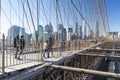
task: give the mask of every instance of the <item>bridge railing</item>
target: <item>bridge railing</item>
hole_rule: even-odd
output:
[[[7,41],[9,41],[4,39],[6,38],[3,38],[2,42],[1,40],[2,45],[1,46],[0,63],[0,72],[6,72],[6,70],[5,69],[12,66],[12,67],[15,66],[28,63],[34,62],[41,63],[39,62],[44,61],[42,60],[47,58],[43,57],[43,46],[42,44],[44,43],[40,43],[40,44],[36,46],[35,43],[36,42],[30,42],[30,44],[26,44],[25,49],[23,51],[23,55],[22,53],[21,58],[20,60],[15,58],[16,49],[14,48],[12,43],[9,44],[9,46]],[[60,58],[73,53],[76,52],[80,51],[82,49],[93,45],[96,44],[94,41],[84,40],[74,40],[72,41],[55,41],[53,47],[53,52],[54,53],[50,52],[50,57],[53,58]],[[17,57],[19,54],[18,52]]]
[[[94,70],[96,65],[96,68],[98,64],[99,65],[102,60],[102,58],[89,56],[85,57],[87,56],[82,56],[76,55],[78,56],[72,55],[70,57],[66,57],[54,63],[49,65],[50,64],[43,65],[42,67],[38,68],[37,68],[36,72],[34,70],[32,73],[32,69],[30,73],[29,70],[27,71],[28,73],[25,77],[24,75],[25,73],[19,75],[15,77],[14,78],[13,80],[17,79],[19,77],[22,79],[28,79],[26,80],[33,79],[40,80],[44,79],[49,80],[58,80],[56,79],[65,80],[70,80],[74,79],[79,80],[81,79],[82,80],[87,78],[88,74],[84,73],[84,70],[83,70],[80,72],[69,70],[67,69],[72,68],[76,68],[83,69],[83,68],[87,70],[89,69],[93,69]],[[31,76],[33,73],[34,75],[35,76]],[[66,69],[62,69],[66,67],[67,67]],[[34,74],[36,73],[37,73],[37,75]]]

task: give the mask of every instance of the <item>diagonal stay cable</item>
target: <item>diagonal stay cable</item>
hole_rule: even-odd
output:
[[[30,33],[32,34],[32,32],[30,26],[28,19],[27,12],[26,14],[25,7],[23,7],[23,11],[24,11],[27,23]],[[24,5],[23,1],[21,0],[21,3],[23,5]],[[32,40],[33,42],[33,38],[32,36]],[[19,0],[18,0],[18,1],[19,1]],[[20,3],[20,2],[19,2],[19,3]]]
[[[100,1],[98,0],[98,3],[97,1],[99,10],[101,16],[104,29],[106,35],[106,29],[103,17],[102,12],[100,6]]]
[[[25,7],[23,6],[23,10],[25,14],[26,19],[28,27],[29,27],[30,33],[32,33],[30,27],[30,25],[28,19],[27,14],[25,10]],[[24,5],[23,1],[21,0],[22,6],[23,4]]]
[[[10,25],[12,25],[12,24],[5,11],[1,8],[1,9],[8,21],[9,21]]]
[[[10,5],[13,9],[15,13],[22,23],[23,25],[23,22],[20,17],[16,10],[11,3],[11,1],[9,0],[8,1]]]
[[[58,3],[58,9],[60,17],[61,22],[63,23],[62,17],[59,5]]]
[[[65,20],[66,18],[67,26],[69,26],[69,22],[66,11],[65,10],[65,3],[64,5],[62,0],[62,3],[63,9]]]
[[[27,3],[30,15],[32,22],[34,30],[35,31],[36,31],[34,21],[33,19],[31,10],[30,5],[28,0],[27,1]],[[37,37],[37,34],[36,35]]]
[[[107,20],[108,32],[110,31],[109,22],[108,18],[106,5],[106,1],[104,0],[105,10]]]
[[[45,10],[43,3],[43,0],[41,0],[41,4],[43,8],[44,14],[47,22],[48,24],[48,20]]]
[[[72,0],[71,0],[71,4],[72,3],[74,7],[77,11],[81,17],[85,22],[87,25],[90,31],[91,29],[91,27],[90,26],[85,19],[82,14],[78,9]]]

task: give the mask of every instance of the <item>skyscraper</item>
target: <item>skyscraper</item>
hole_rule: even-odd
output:
[[[31,34],[27,34],[24,27],[22,28],[20,28],[20,33],[19,34],[20,36],[23,35],[27,45],[28,44],[30,43]]]
[[[95,28],[95,39],[99,39],[99,25],[98,21],[96,21]]]
[[[20,26],[14,25],[9,28],[11,29],[8,29],[8,34],[6,40],[7,38],[7,43],[8,45],[13,43],[13,39],[17,36],[15,35],[18,35],[20,31]]]
[[[67,37],[67,41],[72,40],[73,30],[73,28],[68,28]]]
[[[63,32],[63,39],[65,42],[66,38],[66,29],[64,27]]]
[[[48,32],[43,32],[43,41],[44,41],[48,40],[50,36],[49,36]]]
[[[11,39],[15,38],[16,35],[20,33],[20,26],[14,25],[12,26],[11,27],[8,31],[7,39]]]
[[[63,40],[63,31],[64,29],[63,24],[58,24],[57,28],[58,26],[58,31],[57,29],[58,33],[58,40]]]
[[[7,38],[7,44],[10,44],[11,43],[12,45],[13,41],[13,40],[16,36],[17,35],[19,34],[20,36],[23,35],[24,35],[26,42],[27,43],[29,43],[30,42],[31,34],[29,34],[25,32],[25,28],[21,28],[20,26],[15,25],[11,26],[12,27],[8,30],[8,34],[6,40]],[[10,43],[10,41],[11,41],[11,42]]]
[[[82,39],[82,26],[78,26],[80,25],[77,23],[76,24],[76,30],[75,31],[77,40],[78,39]]]
[[[50,21],[49,25],[46,25],[45,27],[45,31],[49,33],[53,33],[53,27]]]
[[[51,23],[51,21],[49,24],[45,26],[45,32],[49,34],[48,35],[49,37],[53,37],[53,27]]]
[[[68,32],[69,32],[73,33],[73,28],[68,28]]]
[[[38,28],[38,40],[39,42],[42,41],[43,35],[43,29],[42,25],[39,25]]]
[[[30,40],[36,41],[37,37],[37,34],[36,34],[38,31],[35,32],[35,30],[32,34],[32,39]]]
[[[58,40],[58,32],[53,32],[53,36],[54,40]]]
[[[20,28],[20,32],[19,35],[24,35],[25,37],[25,28]]]
[[[94,33],[93,29],[90,29],[89,32],[89,39],[93,39],[94,37]]]
[[[82,39],[86,39],[87,36],[86,31],[86,27],[84,19],[82,23],[83,30],[83,34]]]

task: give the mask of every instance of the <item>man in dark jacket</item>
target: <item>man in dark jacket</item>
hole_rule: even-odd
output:
[[[52,38],[50,36],[48,43],[48,59],[49,57],[49,52],[51,52],[52,53],[52,57],[53,57],[53,46],[54,42]]]
[[[16,48],[15,58],[17,58],[17,55],[19,51],[19,35],[17,35],[14,39],[14,48]]]
[[[23,35],[22,34],[19,44],[20,42],[20,46],[19,50],[20,49],[18,58],[19,60],[21,55],[23,52],[23,50],[25,46],[25,40]]]

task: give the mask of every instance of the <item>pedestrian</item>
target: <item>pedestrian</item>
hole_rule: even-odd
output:
[[[45,53],[47,52],[47,54],[48,58],[49,58],[48,45],[48,40],[46,40],[43,44],[43,51],[44,49],[43,53],[43,57],[45,57]]]
[[[21,35],[21,38],[19,43],[20,43],[19,53],[18,60],[21,60],[20,57],[23,52],[24,46],[25,48],[25,40],[23,35]]]
[[[64,51],[65,49],[65,41],[63,39],[61,42],[61,51]]]
[[[16,60],[19,50],[19,35],[17,35],[14,39],[14,48],[16,48],[15,57]]]
[[[49,52],[51,52],[53,57],[53,46],[54,42],[52,38],[50,36],[48,43],[48,54],[49,56]],[[50,57],[48,57],[48,58],[49,58]]]

